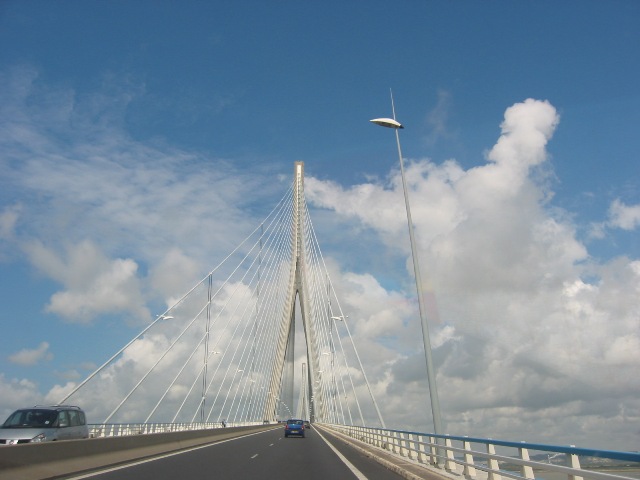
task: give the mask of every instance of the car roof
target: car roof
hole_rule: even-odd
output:
[[[30,410],[34,409],[49,410],[73,409],[77,410],[81,410],[81,408],[77,406],[69,405],[37,405],[30,407],[26,407],[18,409],[19,410]]]

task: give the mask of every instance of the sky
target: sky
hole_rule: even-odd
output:
[[[640,142],[640,3],[631,0],[510,2],[384,1],[265,2],[4,0],[0,2],[0,349],[0,414],[22,406],[56,400],[61,387],[83,379],[205,275],[253,229],[285,193],[293,177],[293,161],[305,161],[305,191],[320,244],[333,273],[368,375],[388,426],[428,431],[432,428],[400,172],[393,131],[369,123],[372,118],[391,116],[391,90],[398,120],[405,126],[400,135],[425,291],[439,394],[447,433],[618,450],[640,450]]]

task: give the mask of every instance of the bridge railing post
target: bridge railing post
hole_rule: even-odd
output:
[[[390,433],[386,430],[380,430],[382,438],[382,448],[386,450],[393,451],[393,439],[391,438]]]
[[[530,479],[535,479],[535,477],[532,466],[528,464],[523,464],[521,468],[521,474],[523,478]],[[520,459],[526,462],[530,461],[529,453],[527,448],[519,448],[519,453]]]
[[[455,473],[457,470],[457,466],[455,461],[454,452],[452,449],[452,442],[450,438],[445,438],[445,456],[446,454],[445,470],[448,472]]]
[[[567,464],[568,464],[570,468],[577,469],[581,469],[580,461],[579,460],[578,455],[574,454],[570,454],[568,453],[566,454],[567,460]],[[583,480],[583,478],[584,477],[576,475],[570,474],[568,476],[568,480]],[[574,445],[570,446],[574,447]]]
[[[378,447],[382,448],[382,440],[381,433],[378,428],[370,431],[369,442],[371,444]]]
[[[408,457],[409,456],[409,452],[407,442],[408,434],[404,432],[399,432],[397,433],[399,446],[399,452],[400,456],[404,457]]]
[[[400,448],[399,441],[399,436],[400,435],[395,432],[390,432],[389,436],[391,448],[389,449],[394,453],[399,453],[399,446]]]
[[[437,448],[436,442],[436,438],[432,436],[429,436],[429,442],[430,446],[429,447],[431,455],[430,454],[431,460],[431,465],[436,466],[438,465]]]
[[[501,476],[498,472],[499,472],[499,466],[498,461],[495,457],[495,447],[492,443],[487,443],[487,465],[489,470],[488,475],[488,480],[501,480]]]
[[[463,441],[464,457],[464,464],[463,475],[468,479],[476,479],[476,471],[474,462],[474,458],[472,453],[471,444],[469,441]]]
[[[367,443],[372,443],[372,438],[373,440],[374,434],[370,430],[362,427],[349,427],[349,434],[354,438],[359,439]]]
[[[430,456],[427,452],[425,442],[425,438],[422,434],[417,436],[418,442],[417,455],[417,459],[419,463],[426,464],[430,463]]]
[[[419,446],[417,439],[418,436],[412,433],[408,433],[408,457],[413,460],[417,460],[418,456]]]
[[[373,433],[374,433],[374,435],[372,439],[373,440],[373,444],[381,448],[385,448],[385,446],[383,434],[381,430],[380,429],[376,429]]]

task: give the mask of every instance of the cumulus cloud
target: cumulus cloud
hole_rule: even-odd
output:
[[[609,227],[624,229],[622,230],[635,230],[640,224],[640,205],[627,205],[617,198],[610,206],[608,214],[609,217],[608,222]]]
[[[37,348],[33,349],[23,349],[13,354],[9,355],[9,361],[13,363],[25,366],[32,366],[37,364],[42,361],[49,361],[53,359],[53,355],[49,350],[49,342],[41,342]]]
[[[42,402],[43,396],[39,391],[36,383],[27,379],[8,379],[4,373],[0,373],[0,396],[3,400],[0,410],[0,416],[3,422],[15,409],[30,405],[34,405]]]
[[[97,314],[118,312],[129,313],[135,318],[147,320],[149,316],[137,276],[137,263],[130,259],[121,259],[109,260],[97,246],[88,240],[76,245],[68,246],[63,257],[38,242],[34,242],[26,248],[33,264],[52,278],[56,279],[65,286],[65,290],[53,294],[45,310],[57,314],[71,322],[86,323],[92,320]]]
[[[464,169],[454,158],[439,163],[427,158],[408,159],[405,167],[420,256],[443,413],[449,433],[557,443],[577,443],[579,434],[585,446],[620,448],[637,443],[638,435],[630,426],[640,410],[638,365],[640,268],[636,259],[621,257],[598,263],[592,259],[570,218],[549,205],[553,197],[544,175],[551,168],[547,147],[561,118],[550,102],[528,99],[506,109],[498,140],[475,167]],[[94,109],[78,105],[72,92],[41,92],[34,85],[37,74],[29,69],[13,76],[12,95],[4,95],[1,104],[5,118],[21,118],[0,132],[0,140],[16,161],[7,164],[8,180],[21,189],[21,211],[5,206],[0,221],[0,234],[25,252],[35,269],[54,285],[46,311],[70,322],[89,323],[106,313],[149,319],[149,304],[158,299],[170,305],[258,223],[243,192],[251,191],[257,204],[284,190],[289,179],[279,183],[265,171],[239,172],[230,163],[134,142],[110,121],[99,123],[91,112],[102,111],[100,118],[117,118],[121,111],[106,115],[105,109],[125,109],[128,92],[115,93],[118,101],[104,102]],[[424,361],[399,170],[392,170],[385,179],[344,187],[334,182],[307,177],[304,184],[311,208],[331,211],[341,222],[359,226],[332,232],[341,239],[339,251],[323,250],[364,364],[389,426],[431,430]],[[106,374],[105,384],[125,390],[128,372],[143,371],[150,358],[167,346],[168,337],[152,337],[142,342]],[[615,201],[610,210],[608,226],[630,230],[638,227],[637,207]],[[33,383],[1,377],[0,392],[29,402],[39,395]],[[52,111],[31,115],[28,98],[46,94]],[[46,397],[57,402],[77,384],[73,382],[54,386]],[[341,254],[369,259],[356,268],[347,269],[337,261]],[[101,404],[102,398],[86,394],[87,404]],[[51,122],[57,128],[54,137],[44,133]],[[204,160],[221,168],[198,168]],[[72,137],[77,140],[61,146],[61,140]]]
[[[487,163],[464,171],[453,159],[438,165],[426,159],[409,161],[406,172],[421,261],[430,292],[436,298],[441,323],[431,321],[441,400],[449,431],[512,437],[514,424],[501,419],[538,416],[535,427],[518,426],[525,437],[555,443],[566,434],[553,427],[547,435],[541,425],[558,423],[596,439],[601,424],[579,409],[568,419],[557,420],[562,409],[612,402],[612,417],[622,421],[614,412],[624,404],[627,410],[638,410],[637,354],[631,353],[640,337],[637,301],[640,282],[635,261],[623,258],[597,264],[590,261],[587,247],[579,240],[569,215],[558,215],[558,210],[546,207],[551,197],[544,175],[549,157],[546,148],[560,119],[551,103],[530,99],[506,109],[500,138],[486,156]],[[407,247],[399,172],[392,172],[386,183],[368,183],[345,188],[330,182],[315,180],[307,182],[307,195],[315,204],[362,223],[383,237],[391,251]],[[392,401],[395,392],[403,392],[401,402],[407,411],[417,412],[426,397],[421,354],[404,354],[387,364],[369,363],[388,387],[384,397]],[[619,226],[635,227],[635,210],[617,202],[612,208],[611,217]],[[385,320],[370,312],[365,322],[367,330],[384,329]],[[405,330],[419,336],[415,322],[407,322]],[[620,423],[610,429],[612,443],[616,428],[627,431]],[[411,275],[411,263],[407,261],[407,275]],[[398,342],[394,351],[404,348]],[[630,432],[627,443],[635,438]]]
[[[166,301],[166,306],[170,307],[178,300],[180,295],[186,293],[185,286],[190,286],[198,282],[202,278],[198,278],[201,273],[201,268],[196,259],[189,257],[178,248],[171,248],[150,271],[151,284],[155,290],[161,293]]]

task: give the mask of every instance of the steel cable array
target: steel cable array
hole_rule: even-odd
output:
[[[300,225],[304,232],[305,281],[307,294],[303,330],[307,345],[303,362],[306,368],[297,382],[298,406],[285,403],[286,392],[295,381],[282,373],[280,388],[271,388],[274,370],[280,364],[276,345],[283,330],[291,298],[291,275],[296,263],[292,232],[296,229],[293,202],[295,181],[273,210],[232,252],[189,291],[69,393],[60,401],[81,404],[92,418],[104,418],[103,423],[149,422],[174,422],[242,424],[270,421],[294,414],[329,423],[354,424],[380,423],[384,425],[365,375],[326,267],[304,198]],[[299,361],[291,351],[286,355],[287,362]],[[355,394],[359,391],[368,393],[364,399]],[[363,400],[367,406],[363,414]]]

